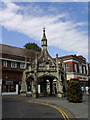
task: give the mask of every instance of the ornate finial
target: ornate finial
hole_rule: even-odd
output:
[[[58,58],[58,54],[56,54],[56,58]]]
[[[43,28],[44,32],[46,28],[44,26]]]
[[[43,27],[43,37],[44,41],[46,38],[45,29],[47,28]]]
[[[47,28],[43,27],[43,32],[45,35],[45,29]]]

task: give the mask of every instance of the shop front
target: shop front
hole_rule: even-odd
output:
[[[2,95],[14,94],[18,94],[19,86],[20,85],[16,82],[10,81],[3,81],[2,84]]]

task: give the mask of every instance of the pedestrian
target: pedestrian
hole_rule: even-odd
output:
[[[89,95],[89,87],[87,85],[85,89],[86,89],[86,94]]]
[[[84,94],[85,89],[84,86],[81,87],[82,92],[83,96]]]

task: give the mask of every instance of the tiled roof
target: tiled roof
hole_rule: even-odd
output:
[[[30,50],[23,48],[16,47],[2,44],[0,44],[0,53],[12,55],[20,56],[25,57],[29,57],[34,58],[35,56],[35,54],[36,52],[32,50]]]

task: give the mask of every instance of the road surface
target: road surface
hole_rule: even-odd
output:
[[[41,105],[43,104],[33,103],[27,102],[23,100],[17,101],[19,100],[10,99],[3,97],[2,102],[2,118],[63,118],[62,114],[57,110],[49,106]]]

